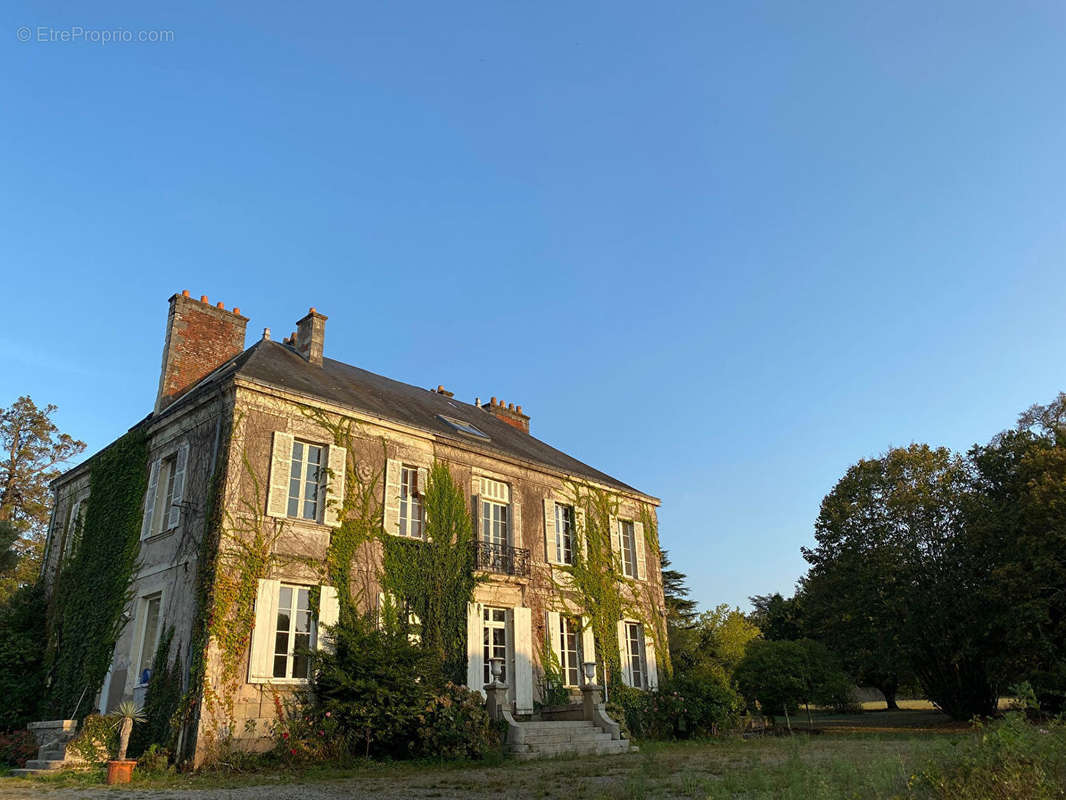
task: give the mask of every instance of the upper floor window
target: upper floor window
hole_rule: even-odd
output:
[[[273,435],[266,513],[269,517],[305,520],[333,527],[340,527],[344,514],[345,483],[348,472],[346,448],[297,439],[293,435],[283,431],[276,431]]]
[[[630,686],[640,689],[648,689],[648,677],[643,628],[638,622],[626,622],[624,626],[625,634],[625,649],[627,660],[625,667],[630,679]]]
[[[183,499],[186,467],[189,445],[185,444],[154,462],[149,473],[149,484],[145,502],[145,514],[142,526],[141,538],[147,538],[176,528],[180,522],[181,512],[181,504]]]
[[[310,587],[285,584],[281,584],[279,589],[275,630],[274,647],[273,677],[281,679],[305,679],[309,677],[310,664],[308,654],[312,646],[312,614],[310,604]]]
[[[481,513],[480,536],[482,541],[494,545],[506,546],[510,544],[510,488],[507,484],[484,477],[481,481]]]
[[[324,489],[324,447],[295,439],[292,446],[287,516],[317,521],[319,517],[320,499]]]
[[[422,493],[426,488],[419,485],[419,469],[405,465],[401,469],[401,478],[399,502],[399,535],[419,539],[424,538],[424,513],[422,501]]]
[[[638,578],[637,565],[637,547],[633,521],[619,520],[619,542],[621,553],[622,572],[627,577]]]
[[[569,505],[555,504],[555,562],[561,564],[573,564],[574,516],[574,507]]]

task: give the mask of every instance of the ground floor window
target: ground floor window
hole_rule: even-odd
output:
[[[648,689],[644,636],[642,627],[638,622],[625,622],[627,665],[630,675],[631,686],[640,689]]]
[[[562,676],[564,685],[568,687],[580,687],[581,665],[582,658],[581,647],[581,627],[577,620],[560,614],[559,621],[559,644],[560,650],[559,654]]]
[[[274,652],[273,677],[291,679],[308,679],[310,665],[307,652],[312,646],[312,614],[310,606],[310,588],[306,586],[298,586],[281,584],[279,593]]]
[[[507,657],[508,653],[507,630],[507,610],[500,608],[485,607],[483,611],[483,639],[484,683],[488,685],[492,680],[490,659],[502,659],[503,669],[500,680],[507,683]]]

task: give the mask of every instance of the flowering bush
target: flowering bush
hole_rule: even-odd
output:
[[[485,707],[485,702],[479,693],[449,682],[438,692],[429,698],[422,712],[416,719],[416,746],[418,755],[443,758],[481,758],[489,751],[500,745],[499,729],[492,724]]]
[[[284,700],[280,694],[274,693],[275,717],[273,729],[276,755],[286,763],[298,763],[336,759],[344,752],[343,734],[337,720],[330,711],[316,708],[309,698],[293,694]]]
[[[38,750],[35,738],[28,730],[23,729],[0,734],[0,765],[18,768],[24,767],[26,761],[36,756]]]

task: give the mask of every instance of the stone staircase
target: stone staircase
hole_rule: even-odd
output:
[[[67,752],[67,746],[76,733],[77,725],[76,720],[53,720],[30,723],[27,727],[34,735],[39,746],[37,758],[27,761],[24,768],[12,770],[10,774],[14,776],[32,775],[66,768],[87,766],[81,759]]]
[[[603,755],[630,752],[638,749],[625,739],[615,738],[592,721],[530,721],[532,722],[516,722],[521,731],[522,744],[510,744],[508,748],[513,757],[519,760],[527,760],[572,754],[587,755]]]

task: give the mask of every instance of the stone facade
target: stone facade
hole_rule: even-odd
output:
[[[566,577],[549,553],[553,502],[567,503],[571,473],[518,455],[501,454],[459,436],[445,435],[245,376],[235,366],[243,346],[233,347],[246,318],[190,300],[186,294],[173,296],[156,414],[147,420],[154,484],[149,487],[140,560],[131,589],[131,603],[97,707],[111,710],[124,698],[143,700],[145,659],[164,628],[174,627],[171,654],[189,673],[197,620],[198,576],[204,566],[225,569],[225,558],[212,565],[199,564],[207,537],[219,535],[212,525],[269,525],[277,534],[273,572],[259,587],[323,587],[325,559],[333,529],[327,514],[308,521],[271,508],[271,486],[288,485],[288,461],[279,469],[279,442],[291,449],[293,440],[329,449],[333,437],[319,419],[355,421],[349,461],[368,474],[381,474],[386,531],[396,522],[387,510],[399,484],[398,469],[419,470],[442,461],[475,503],[486,487],[505,487],[510,518],[507,552],[522,552],[522,568],[513,560],[488,563],[470,610],[469,685],[482,689],[483,608],[500,611],[514,712],[528,713],[540,693],[540,654],[551,633],[545,628],[565,610],[559,596]],[[256,621],[227,719],[209,704],[202,704],[194,730],[184,731],[186,751],[201,762],[218,736],[232,736],[250,748],[266,747],[277,696],[301,685],[301,679],[263,677],[272,660],[255,653],[276,631],[262,631],[265,597],[256,597]],[[53,574],[69,539],[70,521],[89,489],[86,468],[75,468],[55,482],[56,503],[47,553],[48,574]],[[665,614],[659,559],[641,543],[639,574],[623,586],[655,629]],[[355,556],[350,591],[360,610],[374,610],[380,601],[381,543],[372,540]],[[312,365],[322,362],[325,317],[313,310],[299,322],[299,333],[284,344]],[[605,484],[617,501],[617,519],[639,520],[659,504],[655,497]],[[471,413],[497,417],[526,436],[530,419],[520,409],[492,402]],[[657,630],[647,629],[643,685],[655,686]],[[204,655],[207,681],[221,681],[222,655],[212,638]],[[215,478],[222,513],[212,518],[210,506]],[[153,512],[153,496],[172,500],[170,508]],[[317,616],[329,622],[324,590]],[[208,332],[206,344],[189,331]],[[226,364],[211,382],[201,379]],[[584,650],[595,646],[585,633]],[[596,610],[576,608],[577,615]]]

